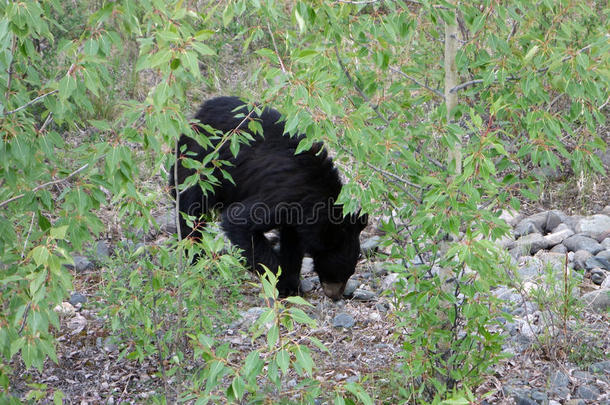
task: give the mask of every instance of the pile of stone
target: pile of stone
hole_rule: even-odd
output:
[[[568,258],[568,267],[575,270],[582,271],[585,278],[590,278],[594,284],[609,288],[610,281],[608,276],[610,272],[610,206],[607,206],[601,213],[589,216],[570,216],[559,210],[544,211],[527,217],[504,215],[507,222],[514,226],[512,237],[501,242],[503,246],[507,248],[514,259],[522,261],[524,256],[533,256],[544,262],[565,260],[566,253]]]

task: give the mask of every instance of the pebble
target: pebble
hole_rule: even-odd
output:
[[[75,270],[79,273],[92,270],[94,269],[94,265],[87,257],[79,255],[74,255],[73,257],[74,265],[70,264],[67,264],[64,266],[71,270]]]
[[[380,236],[373,236],[369,238],[362,242],[360,246],[362,254],[367,256],[371,255],[378,250],[379,243],[381,239]]]
[[[360,285],[359,281],[353,279],[349,279],[346,284],[345,291],[344,289],[343,296],[348,297],[350,297],[359,286]]]
[[[362,289],[356,289],[353,294],[352,299],[360,301],[370,301],[376,298],[376,294],[374,292]]]
[[[97,242],[96,247],[96,258],[98,261],[102,261],[106,260],[110,257],[111,253],[111,249],[110,245],[107,241],[101,240]]]
[[[591,280],[594,284],[598,285],[602,285],[606,277],[606,273],[604,270],[597,268],[591,270]]]
[[[308,278],[305,278],[301,280],[300,285],[300,291],[304,293],[307,293],[313,290],[314,288],[315,287],[313,282]]]
[[[596,400],[599,396],[601,394],[599,390],[594,386],[590,385],[582,385],[576,389],[576,396],[577,396],[582,399],[589,400]]]
[[[71,294],[69,301],[71,305],[75,306],[79,304],[81,305],[86,303],[87,302],[87,298],[83,295],[77,292],[75,292]]]
[[[338,328],[350,328],[355,324],[355,320],[350,314],[343,312],[338,314],[333,318],[332,322],[332,326]]]

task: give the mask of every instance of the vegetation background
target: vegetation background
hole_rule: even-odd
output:
[[[191,1],[23,0],[0,3],[0,174],[0,384],[3,401],[76,400],[67,368],[59,379],[42,381],[36,377],[44,368],[68,364],[71,350],[85,350],[100,338],[118,346],[121,355],[111,360],[133,375],[145,369],[153,378],[135,383],[129,375],[119,398],[126,401],[218,403],[283,403],[325,401],[336,403],[470,403],[489,394],[478,389],[502,357],[502,336],[495,329],[502,314],[489,289],[504,282],[511,261],[493,242],[510,229],[499,216],[502,209],[527,210],[541,202],[586,212],[608,200],[608,179],[599,156],[608,145],[609,10],[605,2],[564,0],[526,1],[275,1],[271,0]],[[203,98],[227,93],[276,107],[286,116],[286,131],[305,133],[304,149],[323,139],[349,180],[340,196],[347,212],[361,208],[375,216],[384,235],[384,258],[401,277],[392,294],[391,336],[400,349],[384,358],[385,368],[359,374],[358,380],[327,381],[319,370],[342,367],[328,340],[316,338],[314,308],[302,298],[276,299],[271,274],[261,284],[266,307],[252,327],[250,343],[237,350],[220,335],[244,303],[258,302],[236,253],[211,228],[199,247],[170,237],[146,239],[157,227],[158,213],[168,210],[167,175],[178,135],[191,133],[189,116]],[[74,271],[74,254],[99,249],[98,239],[109,238],[120,248],[100,266],[104,270],[84,274]],[[57,309],[78,286],[95,298],[87,328],[77,329],[84,316]],[[203,249],[206,257],[195,266],[186,265],[194,249]],[[210,187],[209,167],[201,167],[201,185]],[[235,132],[227,138],[237,151],[241,138]],[[576,310],[564,316],[578,317]]]

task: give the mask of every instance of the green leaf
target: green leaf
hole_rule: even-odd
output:
[[[284,375],[288,372],[288,370],[290,363],[290,355],[288,351],[284,349],[280,349],[276,354],[275,357],[276,362]]]
[[[34,259],[35,263],[39,266],[47,263],[47,261],[50,255],[50,253],[46,247],[47,246],[37,246],[30,252],[29,256],[30,256]]]
[[[68,225],[64,225],[57,227],[51,228],[50,233],[51,240],[52,239],[65,239],[66,234],[68,227]]]

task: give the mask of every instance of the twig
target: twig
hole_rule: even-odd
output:
[[[420,86],[430,91],[440,97],[444,99],[444,97],[443,93],[438,90],[432,88],[412,77],[401,71],[401,70],[390,66],[389,69],[394,72],[399,74],[410,80]]]
[[[470,86],[481,83],[485,80],[479,79],[475,79],[477,80],[472,80],[461,84],[450,89],[449,93],[454,93],[463,89]],[[580,49],[573,55],[567,56],[562,59],[561,62],[564,62],[585,51],[590,48],[593,44],[590,44]],[[511,81],[521,80],[521,75],[511,75],[506,78],[506,80]],[[538,74],[546,73],[551,67],[538,68],[535,73]],[[497,83],[497,80],[494,80],[493,83]]]
[[[45,187],[54,185],[59,184],[68,180],[87,168],[89,166],[89,162],[78,169],[71,173],[66,177],[61,179],[50,181],[41,185],[37,186],[30,191],[35,192]],[[0,208],[1,208],[10,203],[20,199],[24,197],[26,193],[22,193],[0,203]]]
[[[32,216],[31,221],[28,232],[26,238],[21,255],[21,259],[23,259],[25,256],[25,252],[30,235],[33,227],[35,212],[32,212]]]
[[[52,121],[52,112],[50,112],[45,120],[45,121],[41,127],[38,131],[39,132],[43,132],[48,124]]]
[[[267,27],[272,40],[272,42],[274,49],[279,61],[282,72],[286,73],[286,69],[281,57],[279,53],[277,45],[272,31],[268,19],[267,21]]]
[[[56,89],[37,97],[23,105],[13,110],[7,112],[2,115],[2,117],[6,117],[7,116],[15,113],[22,110],[39,101],[48,96],[58,92],[58,90]]]
[[[375,112],[380,119],[382,119],[389,127],[390,123],[379,111],[378,106],[373,104],[369,98],[358,86],[353,79],[351,75],[344,64],[339,54],[338,48],[336,44],[335,44],[334,48],[337,59],[339,64],[342,69],[348,80],[356,90]]]
[[[31,306],[31,302],[28,302],[22,318],[22,323],[18,332],[18,335],[22,335],[21,334],[25,326],[29,313]]]
[[[13,68],[14,55],[16,48],[17,42],[17,38],[15,34],[14,33],[12,38],[11,53],[11,60],[8,67],[7,71],[8,75],[6,92],[5,97],[5,98],[8,102],[10,94],[12,80]]]
[[[603,104],[598,107],[599,110],[602,110],[610,101],[610,95]]]
[[[415,187],[421,189],[421,186],[413,183],[399,176],[378,167],[365,160],[364,162],[367,166],[385,176],[385,177],[403,184]],[[398,187],[414,201],[421,204],[421,200],[400,184],[395,183]],[[338,147],[351,156],[354,157],[353,153],[346,148],[341,145]]]

